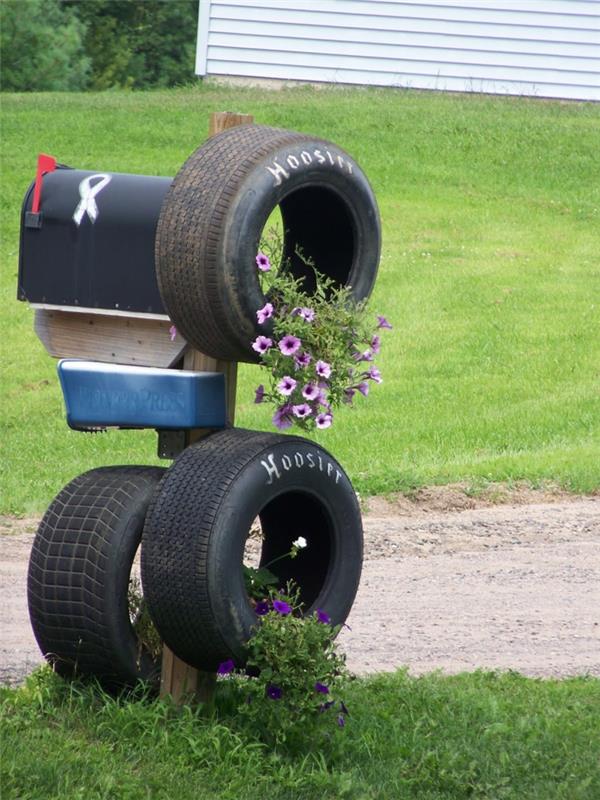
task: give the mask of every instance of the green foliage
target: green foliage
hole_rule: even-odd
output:
[[[323,747],[323,741],[336,734],[335,727],[344,727],[347,710],[342,701],[342,695],[348,680],[344,657],[337,653],[334,639],[340,629],[332,627],[323,611],[309,616],[302,616],[298,590],[289,584],[286,593],[270,592],[270,602],[265,601],[263,611],[248,644],[248,670],[253,677],[248,677],[245,672],[233,673],[238,696],[237,709],[241,722],[254,737],[270,746],[279,746],[284,751],[308,752]]]
[[[2,87],[4,91],[34,91],[161,87],[190,82],[194,76],[194,70],[198,0],[4,0],[0,4],[2,68]]]
[[[40,513],[66,482],[85,470],[108,464],[157,463],[154,431],[124,431],[92,436],[68,430],[55,364],[35,336],[33,310],[15,300],[18,268],[20,208],[40,150],[81,169],[173,176],[205,136],[210,111],[232,109],[254,113],[257,123],[303,131],[334,141],[353,155],[369,177],[379,203],[383,229],[383,255],[371,304],[395,324],[378,361],[385,382],[344,416],[344,424],[313,434],[341,462],[361,495],[403,490],[430,483],[507,481],[554,482],[578,492],[600,488],[600,402],[598,368],[600,361],[600,272],[597,255],[600,249],[600,105],[591,103],[569,103],[372,89],[298,89],[276,92],[204,86],[186,90],[22,95],[3,95],[2,190],[0,197],[0,345],[3,365],[1,433],[2,513]],[[254,388],[261,380],[259,365],[241,365],[238,376],[237,426],[272,431],[270,408],[253,404]]]
[[[244,565],[243,566],[243,574],[245,587],[249,597],[255,600],[260,600],[268,592],[269,588],[277,584],[278,580],[277,576],[266,567],[255,567]]]
[[[135,576],[130,578],[128,589],[128,605],[129,615],[138,644],[138,650],[137,659],[141,659],[143,650],[147,651],[156,663],[160,662],[163,646],[162,640],[151,618],[144,595],[140,579]]]
[[[600,680],[591,678],[575,678],[561,681],[528,679],[514,673],[477,673],[446,677],[434,674],[413,679],[403,671],[352,681],[345,698],[351,713],[350,723],[312,752],[291,749],[284,753],[256,741],[237,711],[236,698],[218,693],[216,711],[210,716],[201,708],[180,707],[144,696],[137,702],[112,698],[95,689],[66,683],[45,668],[31,676],[24,688],[0,690],[1,761],[0,776],[3,800],[94,800],[151,798],[193,800],[397,800],[596,800],[600,795]]]
[[[304,278],[293,279],[287,264],[280,264],[278,269],[265,269],[260,278],[263,291],[270,301],[258,311],[259,319],[271,324],[274,338],[258,336],[253,346],[260,353],[261,363],[268,375],[269,388],[265,392],[262,383],[256,390],[255,403],[267,401],[276,407],[273,422],[278,429],[286,429],[294,425],[306,431],[329,428],[334,420],[333,411],[344,405],[351,405],[357,392],[367,395],[370,387],[369,381],[381,382],[380,371],[370,364],[367,369],[361,362],[373,360],[380,346],[374,319],[368,324],[366,302],[355,302],[348,287],[339,287],[299,253],[306,267],[314,273],[315,289],[309,295]],[[278,242],[269,246],[268,237],[261,242],[260,259],[268,258],[267,252],[282,250]],[[281,350],[287,338],[296,348],[295,352]]]
[[[1,87],[3,91],[50,91],[77,90],[86,88],[91,61],[84,52],[83,41],[85,27],[73,9],[65,7],[59,0],[3,0],[0,4],[0,23]]]
[[[72,7],[86,28],[84,42],[87,55],[91,58],[92,70],[88,89],[99,90],[118,88],[146,88],[152,86],[170,86],[191,81],[194,76],[195,49],[198,8],[197,0],[81,0],[65,0],[65,4]]]
[[[307,544],[305,537],[299,537],[292,544],[289,552],[276,557],[264,565],[257,567],[244,563],[243,566],[243,574],[246,591],[252,603],[263,600],[268,595],[270,590],[278,583],[278,578],[269,568],[279,561],[288,558],[292,559],[296,558],[300,550],[306,548]],[[259,525],[251,527],[249,537],[253,537],[256,532],[262,539],[262,531]]]

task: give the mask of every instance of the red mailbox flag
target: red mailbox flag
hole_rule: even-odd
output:
[[[57,163],[54,157],[44,154],[39,154],[38,159],[37,169],[33,201],[31,209],[32,213],[38,213],[40,204],[42,180],[43,174],[54,171],[56,168]]]

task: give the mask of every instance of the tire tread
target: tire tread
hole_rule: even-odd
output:
[[[52,502],[42,520],[34,540],[28,569],[28,601],[30,617],[35,636],[44,655],[54,663],[57,671],[66,676],[77,674],[97,676],[105,684],[130,684],[137,676],[118,667],[118,661],[105,608],[107,575],[111,557],[119,546],[122,533],[119,523],[132,507],[144,506],[151,491],[166,471],[161,467],[126,466],[99,468],[80,475],[68,484]]]

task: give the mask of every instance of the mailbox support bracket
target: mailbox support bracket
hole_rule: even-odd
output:
[[[157,454],[159,458],[173,460],[185,449],[186,443],[186,430],[161,430],[157,430],[158,440]]]

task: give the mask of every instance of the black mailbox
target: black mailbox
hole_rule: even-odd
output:
[[[98,309],[167,315],[159,293],[155,272],[154,246],[156,227],[164,197],[172,182],[172,178],[88,171],[60,168],[43,177],[41,210],[37,214],[31,212],[34,183],[27,191],[22,207],[18,291],[18,298],[35,304]]]

